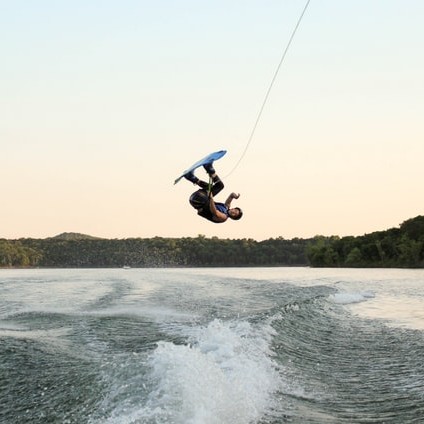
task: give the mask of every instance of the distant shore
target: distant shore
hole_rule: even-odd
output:
[[[424,268],[424,216],[417,216],[402,223],[399,227],[355,237],[318,236],[308,239],[293,238],[289,240],[279,237],[258,242],[252,239],[220,239],[216,237],[208,238],[202,235],[194,238],[165,238],[161,237],[147,238],[103,239],[77,233],[64,233],[54,237],[43,239],[23,238],[15,240],[0,239],[0,268],[124,268],[193,267],[259,267],[292,266],[372,268]]]

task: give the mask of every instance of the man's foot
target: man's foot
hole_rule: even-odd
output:
[[[194,174],[193,172],[190,172],[184,175],[185,180],[186,179],[194,184],[198,184],[197,183],[199,180]]]
[[[213,166],[213,161],[212,163],[208,163],[204,165],[203,166],[206,171],[209,175],[212,175],[216,173],[216,172]]]

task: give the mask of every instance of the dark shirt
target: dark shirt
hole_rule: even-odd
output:
[[[206,219],[212,221],[210,222],[219,223],[215,221],[213,219],[214,216],[207,205],[205,205],[205,207],[201,209],[198,210],[198,214]],[[228,210],[227,206],[223,203],[217,202],[215,204],[216,209],[221,212],[228,216]]]

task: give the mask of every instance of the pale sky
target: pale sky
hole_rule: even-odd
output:
[[[182,171],[211,151],[226,149],[229,153],[215,164],[219,175],[225,178],[241,157],[272,77],[306,0],[178,0],[0,1],[0,238],[44,238],[64,232],[78,232],[106,238],[149,237],[189,237],[250,238],[261,240],[273,237],[311,237],[315,235],[359,235],[398,226],[402,221],[424,213],[423,187],[424,179],[424,2],[420,0],[312,0],[280,71],[251,144],[238,167],[224,181],[226,187],[216,200],[223,202],[232,190],[242,194],[232,205],[243,208],[244,218],[216,225],[196,216],[187,199],[196,187],[184,180],[173,186],[173,181]],[[206,176],[202,168],[196,175]]]

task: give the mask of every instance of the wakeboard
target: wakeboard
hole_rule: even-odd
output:
[[[190,167],[183,172],[182,175],[177,178],[174,182],[174,184],[178,183],[184,176],[186,174],[190,172],[192,172],[199,167],[209,163],[211,163],[219,159],[225,155],[226,154],[226,150],[219,150],[221,151],[214,152],[208,155],[196,162]]]

